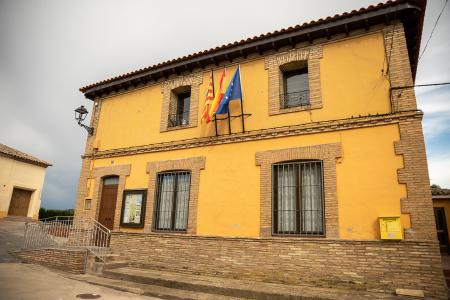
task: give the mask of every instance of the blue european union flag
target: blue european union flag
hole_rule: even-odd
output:
[[[224,114],[228,113],[229,109],[229,102],[232,100],[238,99],[242,101],[241,79],[240,78],[240,65],[239,65],[234,74],[232,78],[230,83],[227,88],[220,104],[216,112],[216,114]]]

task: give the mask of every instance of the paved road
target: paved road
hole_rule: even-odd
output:
[[[9,255],[9,251],[20,250],[23,242],[23,238],[25,223],[16,221],[7,221],[0,219],[0,263],[11,262],[19,262],[21,261],[10,254]]]
[[[90,284],[67,278],[64,273],[57,271],[51,270],[41,266],[28,264],[23,264],[16,258],[9,253],[9,251],[19,250],[22,246],[24,227],[24,222],[8,221],[0,220],[0,300],[38,300],[42,299],[57,300],[67,300],[69,299],[78,300],[82,299],[76,295],[92,293],[100,295],[99,300],[113,299],[114,300],[159,300],[155,298],[136,295]]]

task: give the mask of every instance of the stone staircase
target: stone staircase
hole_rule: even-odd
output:
[[[93,259],[87,264],[87,274],[79,275],[72,275],[71,278],[97,285],[137,294],[172,300],[194,300],[198,299],[207,300],[256,299],[269,300],[287,299],[291,300],[304,299],[339,299],[343,300],[358,299],[418,299],[379,291],[361,291],[338,288],[291,285],[250,281],[227,278],[205,276],[188,273],[169,272],[164,270],[156,270],[146,265],[131,263],[117,254],[106,254],[105,262]]]

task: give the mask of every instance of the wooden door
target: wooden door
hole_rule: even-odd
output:
[[[19,216],[27,216],[28,212],[29,205],[31,197],[32,191],[25,190],[17,188],[14,188],[13,191],[9,208],[8,213],[8,215]]]
[[[435,207],[434,210],[436,226],[437,234],[440,246],[440,249],[442,253],[447,253],[450,251],[448,235],[448,231],[446,221],[445,211],[444,207]]]
[[[116,180],[104,180],[102,189],[101,198],[100,209],[98,219],[99,222],[106,227],[111,230],[113,229],[116,205],[118,190],[118,185]]]

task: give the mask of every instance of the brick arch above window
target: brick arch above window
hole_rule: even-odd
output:
[[[186,128],[196,127],[198,122],[199,91],[203,78],[203,74],[199,72],[194,74],[181,75],[175,78],[164,81],[161,87],[161,91],[163,95],[163,99],[161,113],[160,128],[160,132]],[[177,94],[181,91],[190,91],[189,123],[185,125],[175,126],[170,126],[169,121],[169,115],[177,112],[176,111]]]
[[[289,161],[314,159],[321,160],[323,164],[323,190],[325,205],[325,234],[327,238],[339,238],[338,217],[338,207],[336,185],[336,159],[341,157],[341,143],[330,143],[303,147],[271,150],[256,153],[256,165],[261,167],[260,170],[260,237],[272,237],[272,165],[276,163]]]
[[[186,233],[192,235],[196,234],[197,222],[197,209],[200,179],[200,170],[204,169],[205,167],[206,158],[202,156],[198,157],[194,157],[176,160],[156,161],[147,162],[147,172],[149,175],[148,192],[144,232],[150,232],[152,229],[154,208],[156,201],[156,193],[155,193],[157,178],[157,174],[161,172],[176,170],[186,170],[191,172],[191,179],[189,195],[188,214],[188,221]]]
[[[265,57],[265,69],[268,70],[268,111],[269,115],[275,115],[285,113],[295,112],[310,109],[317,109],[322,107],[322,102],[320,78],[320,60],[323,56],[323,49],[322,45],[316,45],[308,48],[295,49]],[[296,62],[306,65],[308,70],[309,90],[309,100],[310,104],[306,106],[293,107],[287,108],[282,108],[281,103],[284,92],[283,69],[286,66],[291,66]]]

